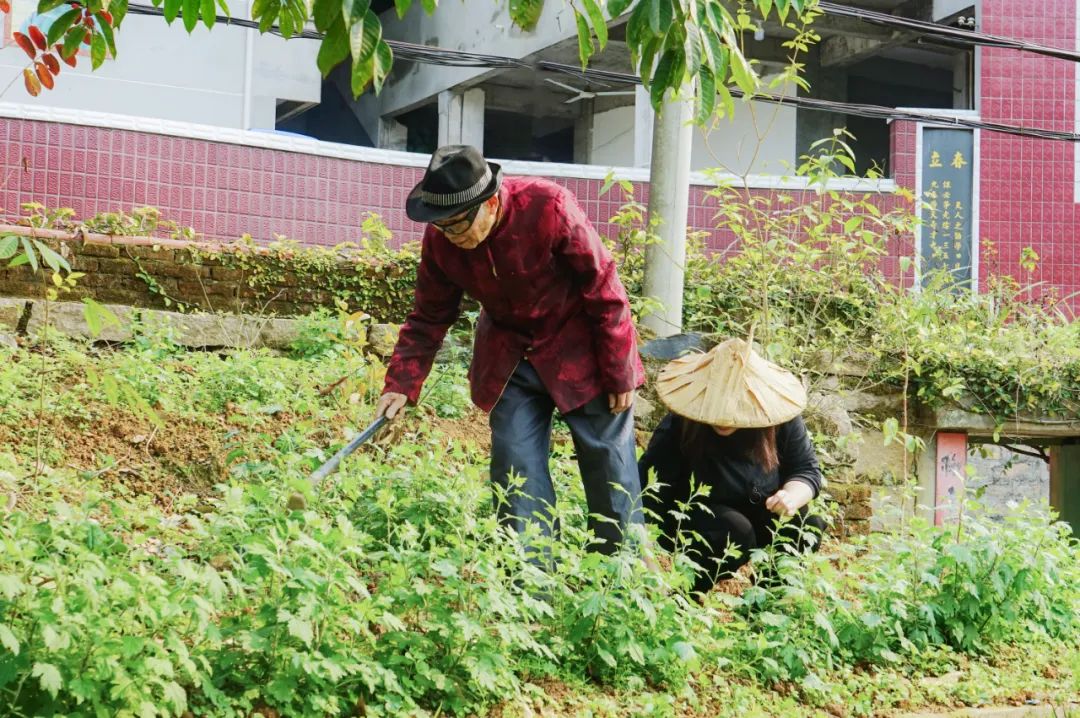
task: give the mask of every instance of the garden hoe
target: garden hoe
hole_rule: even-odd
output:
[[[336,471],[342,461],[351,454],[360,446],[373,437],[387,422],[386,416],[380,416],[362,432],[358,434],[343,447],[332,457],[307,477],[313,489],[317,489],[324,479]],[[292,511],[302,511],[306,509],[307,503],[303,494],[297,492],[288,497],[287,508]]]

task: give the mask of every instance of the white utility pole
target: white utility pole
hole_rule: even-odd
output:
[[[660,241],[649,245],[646,249],[644,294],[662,303],[662,309],[643,317],[643,324],[661,338],[681,333],[691,156],[693,133],[693,99],[692,86],[688,85],[677,95],[669,92],[654,120],[650,172],[650,193],[648,211],[650,222],[656,217],[660,223],[655,228]]]

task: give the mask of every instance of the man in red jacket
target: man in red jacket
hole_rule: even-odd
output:
[[[496,500],[500,517],[521,532],[527,521],[538,519],[541,530],[547,532],[555,499],[549,468],[552,415],[556,407],[571,430],[599,551],[615,550],[629,525],[642,523],[631,402],[644,377],[627,297],[611,256],[572,195],[553,182],[532,178],[503,178],[500,166],[486,161],[475,147],[449,146],[435,151],[423,180],[408,197],[406,211],[410,219],[428,224],[423,237],[414,309],[402,327],[376,413],[394,419],[407,402],[415,403],[445,334],[458,317],[464,292],[481,303],[469,376],[473,403],[490,414],[492,437],[491,479],[505,490],[505,501]],[[509,491],[510,475],[524,477],[523,487]]]

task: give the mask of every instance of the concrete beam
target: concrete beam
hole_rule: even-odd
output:
[[[897,45],[912,39],[914,35],[904,34],[895,34],[887,40],[845,36],[836,36],[823,40],[821,47],[821,67],[842,67],[854,64],[871,56],[878,54],[889,47]]]
[[[835,67],[849,65],[881,52],[890,47],[905,44],[917,37],[916,33],[880,28],[875,28],[884,35],[845,35],[838,33],[834,36],[825,38],[821,44],[821,61],[823,67]],[[933,9],[932,0],[912,0],[891,13],[899,17],[924,20],[929,20]],[[833,17],[831,21],[850,20],[866,25],[857,19]]]
[[[562,101],[556,101],[554,94],[546,91],[540,92],[530,88],[511,87],[503,85],[489,85],[484,88],[487,109],[521,113],[542,114],[543,116],[576,119],[582,115],[582,102],[567,104]],[[567,94],[564,100],[571,96]]]
[[[487,0],[461,0],[455,12],[438,12],[428,16],[416,2],[403,20],[398,20],[393,9],[382,14],[384,37],[417,44],[516,57],[525,57],[545,49],[562,40],[577,36],[573,9],[568,2],[546,5],[536,27],[530,31],[524,31],[512,25],[505,3],[494,4]],[[445,67],[415,64],[406,72],[392,78],[379,97],[381,116],[396,115],[427,103],[441,92],[464,85],[474,86],[498,72],[486,68],[464,67]]]
[[[823,15],[817,18],[810,27],[824,38],[837,36],[860,37],[878,39],[885,38],[892,33],[889,29],[861,21],[855,18]],[[763,27],[767,35],[780,35],[791,36],[795,34],[773,17],[764,23]]]
[[[933,410],[925,410],[921,415],[921,423],[932,426],[942,430],[961,431],[977,437],[993,437],[997,431],[1003,440],[1060,439],[1080,438],[1080,420],[1070,421],[1056,419],[1025,416],[1009,418],[1000,428],[993,417],[982,413],[971,412],[953,405]]]

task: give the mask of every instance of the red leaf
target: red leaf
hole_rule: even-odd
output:
[[[42,59],[47,66],[50,72],[54,75],[58,75],[61,69],[59,61],[52,53],[43,55]]]
[[[36,25],[29,25],[28,32],[30,37],[38,48],[43,51],[47,49],[47,43],[45,35],[42,32]]]
[[[23,72],[24,76],[24,82],[27,92],[32,96],[37,97],[41,90],[41,86],[38,78],[30,68],[25,68]]]
[[[113,19],[111,14],[107,11],[104,10],[99,13],[102,18],[111,26],[113,23]]]
[[[32,41],[25,35],[19,32],[14,32],[13,37],[17,43],[29,56],[33,60],[36,56],[37,52]]]
[[[48,67],[43,62],[37,62],[35,65],[37,77],[45,88],[52,90],[55,84],[53,76]]]
[[[83,40],[83,44],[90,45],[92,40],[93,34],[92,30],[86,29]]]
[[[56,49],[57,53],[63,61],[63,62],[73,68],[77,66],[77,55],[75,54],[69,57],[64,57],[61,51],[61,47],[59,44]]]
[[[7,14],[11,13],[11,9],[9,0],[0,0],[0,12]]]

